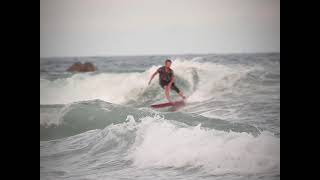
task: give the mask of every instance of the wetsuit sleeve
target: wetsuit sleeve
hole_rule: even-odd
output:
[[[161,71],[161,67],[157,69],[157,72],[160,73]]]

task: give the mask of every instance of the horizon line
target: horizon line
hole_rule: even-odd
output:
[[[71,56],[40,56],[40,58],[75,58],[94,57],[128,57],[133,56],[137,57],[142,56],[165,56],[184,55],[217,55],[236,54],[265,54],[280,53],[280,51],[269,51],[263,52],[259,51],[261,52],[230,52],[224,53],[226,52],[216,53],[178,53],[160,54],[162,53],[156,54],[123,54],[125,55],[118,54],[100,55],[93,55],[75,56],[77,55]]]

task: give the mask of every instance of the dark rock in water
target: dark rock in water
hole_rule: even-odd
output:
[[[83,66],[85,71],[96,71],[96,67],[91,63],[87,62],[83,64]]]
[[[83,64],[79,62],[74,63],[71,67],[70,67],[66,70],[72,72],[89,72],[96,71],[97,69],[92,63],[88,62],[87,62]]]
[[[69,67],[67,71],[82,71],[83,68],[82,63],[78,62],[74,63],[71,67]]]

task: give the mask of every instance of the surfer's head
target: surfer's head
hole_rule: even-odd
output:
[[[168,68],[170,68],[172,61],[169,59],[168,58],[165,62],[165,66]]]

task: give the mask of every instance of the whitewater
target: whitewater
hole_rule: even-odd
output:
[[[258,53],[254,54],[218,54],[196,55],[142,56],[87,57],[40,58],[40,179],[47,179],[280,179],[280,53]],[[175,83],[187,97],[186,106],[172,113],[168,108],[152,109],[149,105],[165,102],[165,96],[156,77],[148,87],[148,82],[152,73],[162,66],[167,58],[171,58],[176,79]],[[91,62],[97,67],[98,71],[87,73],[70,73],[65,70],[75,62]],[[179,96],[173,91],[171,96],[178,101]]]

